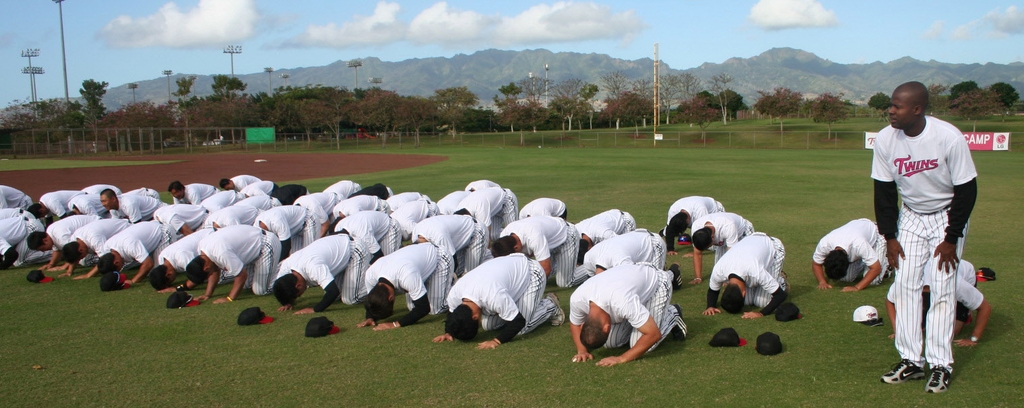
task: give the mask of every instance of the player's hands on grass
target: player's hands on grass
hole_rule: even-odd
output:
[[[376,325],[373,329],[375,331],[379,331],[395,329],[400,327],[400,325],[397,321],[389,323]]]
[[[495,339],[492,339],[478,344],[477,349],[482,350],[488,350],[497,348],[501,343]]]
[[[762,313],[758,311],[752,311],[748,312],[744,312],[742,316],[743,319],[757,319],[763,317]]]
[[[669,255],[678,255],[678,252],[676,251],[667,251],[666,254]]]
[[[314,313],[314,309],[312,308],[304,308],[294,312],[295,315],[311,314]]]
[[[834,288],[832,286],[826,282],[820,282],[817,287],[820,290],[826,290]]]
[[[199,302],[205,301],[209,299],[209,296],[205,295],[201,295],[201,296],[195,298],[195,300],[201,301]]]
[[[157,291],[157,293],[171,293],[176,291],[178,290],[174,287],[168,287]]]
[[[899,269],[899,259],[905,259],[905,255],[901,245],[897,239],[891,239],[886,241],[886,247],[887,253],[886,255],[889,266],[894,269]]]
[[[842,292],[855,292],[860,290],[861,289],[856,286],[847,286],[849,287],[844,287],[842,290]]]
[[[445,334],[438,336],[433,339],[433,342],[438,343],[448,341],[453,341],[452,337],[449,333],[445,333]]]
[[[971,339],[957,339],[959,340],[954,340],[954,344],[958,345],[956,346],[971,347],[975,346],[979,343],[969,340]]]
[[[696,277],[688,283],[692,285],[699,284],[702,282],[702,278],[700,277]]]
[[[577,362],[583,362],[588,361],[593,359],[593,357],[590,353],[586,352],[582,352],[578,353],[572,358],[572,362],[576,363]]]
[[[283,305],[278,308],[277,311],[282,312],[292,310],[293,306],[294,305],[288,304],[287,305]]]
[[[625,362],[620,356],[610,356],[612,357],[607,357],[601,360],[597,364],[597,366],[604,366],[604,367],[616,365]]]
[[[371,318],[368,318],[363,321],[357,324],[355,328],[360,328],[370,326],[374,326],[376,325],[375,320]],[[437,341],[435,338],[435,342]]]
[[[895,333],[893,333],[889,335],[888,338],[891,339],[895,339]]]
[[[710,316],[721,313],[721,310],[717,308],[713,307],[709,307],[703,311],[703,315],[708,316]]]
[[[687,252],[682,255],[683,258],[692,258],[694,256],[692,252]]]
[[[948,273],[956,271],[959,261],[956,255],[956,245],[944,241],[936,247],[934,255],[939,258],[939,270],[944,271]]]
[[[74,280],[81,280],[88,279],[90,276],[87,274],[83,275],[81,275],[71,278]],[[61,276],[70,276],[70,273],[66,274]]]
[[[219,298],[215,300],[214,299],[213,304],[221,304],[231,302],[226,298]]]

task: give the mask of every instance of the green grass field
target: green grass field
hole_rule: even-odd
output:
[[[812,249],[823,234],[854,218],[873,218],[869,150],[649,149],[423,148],[414,152],[450,156],[449,160],[424,167],[348,177],[365,185],[381,181],[397,191],[419,191],[437,199],[475,179],[489,178],[516,192],[522,205],[537,197],[555,197],[567,202],[572,222],[612,207],[632,212],[641,228],[661,229],[668,205],[687,195],[710,195],[786,244],[792,301],[801,307],[804,319],[783,324],[770,317],[750,321],[735,315],[702,316],[706,286],[687,286],[673,295],[683,307],[690,332],[686,342],[665,341],[657,350],[632,363],[607,368],[569,362],[574,354],[568,326],[544,327],[491,351],[475,350],[476,342],[435,344],[430,340],[443,331],[443,316],[429,316],[415,326],[384,332],[353,328],[363,317],[363,307],[336,304],[323,313],[343,328],[340,334],[314,340],[302,336],[307,317],[278,312],[275,299],[244,294],[234,303],[175,310],[164,308],[166,297],[144,285],[120,292],[100,293],[97,279],[84,282],[63,279],[44,285],[28,284],[24,277],[29,268],[1,272],[4,358],[0,359],[0,393],[6,406],[170,406],[174,405],[347,406],[681,406],[691,404],[706,406],[1019,406],[1024,404],[1021,371],[1024,342],[1015,316],[1024,311],[1024,300],[1016,290],[1023,261],[1019,247],[1022,224],[1021,154],[1014,152],[974,152],[980,188],[964,258],[997,271],[999,280],[978,285],[994,307],[992,320],[978,348],[955,348],[956,365],[949,393],[925,395],[923,381],[900,385],[881,384],[877,378],[898,360],[888,326],[870,328],[850,321],[854,308],[868,303],[881,309],[889,282],[853,294],[818,290],[809,266]],[[785,345],[784,353],[771,357],[758,356],[753,347],[713,349],[706,342],[722,327],[733,327],[751,342],[763,331],[777,332]],[[234,323],[238,312],[258,305],[278,320],[266,326],[240,327]],[[299,300],[299,307],[315,304],[322,292],[313,288]],[[573,290],[550,286],[566,308]],[[302,180],[311,190],[320,190],[335,179]],[[687,276],[693,276],[691,259],[674,256]],[[625,350],[596,350],[597,359]],[[225,284],[216,290],[220,297],[229,290]],[[494,337],[485,331],[477,341]]]

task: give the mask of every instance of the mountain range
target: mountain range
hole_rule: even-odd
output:
[[[538,78],[548,77],[551,84],[570,78],[578,78],[600,86],[600,76],[619,70],[629,78],[651,78],[653,74],[653,59],[624,60],[597,53],[552,52],[544,49],[516,51],[487,49],[469,55],[459,54],[452,57],[421,58],[390,62],[373,57],[362,58],[359,68],[350,68],[347,61],[338,61],[325,66],[282,69],[273,72],[236,75],[247,84],[247,93],[267,92],[271,87],[319,85],[367,88],[374,85],[405,95],[431,96],[436,89],[465,86],[477,95],[482,105],[488,105],[500,86],[527,78],[531,73]],[[774,48],[752,58],[731,58],[721,63],[706,63],[691,69],[674,69],[663,62],[660,69],[662,75],[690,73],[703,81],[702,88],[707,90],[712,76],[725,72],[733,78],[728,87],[743,96],[748,106],[758,98],[757,91],[785,87],[812,97],[826,92],[843,94],[845,99],[862,105],[876,92],[890,93],[899,83],[914,80],[926,83],[951,85],[971,79],[983,87],[998,82],[1007,82],[1019,90],[1024,90],[1024,63],[998,64],[953,64],[904,57],[893,61],[862,64],[838,64],[796,48]],[[163,103],[168,97],[166,76],[137,83],[136,99]],[[122,84],[109,87],[103,102],[112,110],[132,101],[132,91]],[[193,90],[197,96],[211,95],[212,75],[198,75]],[[188,74],[170,75],[172,93],[176,89],[175,80]],[[369,83],[370,78],[379,78],[380,84]]]

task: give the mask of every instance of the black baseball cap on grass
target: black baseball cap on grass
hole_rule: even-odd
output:
[[[782,352],[782,344],[779,336],[772,332],[766,332],[760,335],[759,335],[756,341],[756,350],[759,354],[769,356],[778,354]]]
[[[188,307],[198,306],[200,302],[192,297],[188,292],[178,291],[171,294],[168,299],[166,305],[170,309],[178,309]]]
[[[27,274],[26,278],[29,282],[36,283],[48,283],[54,280],[52,277],[47,277],[41,270],[35,269],[37,270],[32,270]]]
[[[238,325],[243,326],[262,324],[267,324],[273,322],[274,318],[266,315],[259,307],[251,307],[242,311],[239,315],[237,321]]]
[[[322,337],[340,332],[340,328],[336,326],[333,322],[325,317],[322,316],[311,319],[307,324],[305,331],[305,336],[314,338],[318,337]]]
[[[795,320],[802,318],[799,308],[791,302],[786,302],[779,306],[775,312],[775,316],[777,321],[785,322]]]
[[[733,328],[729,327],[730,328],[724,328],[715,334],[709,343],[710,346],[715,347],[738,347],[747,345],[747,341],[739,336],[737,332]]]

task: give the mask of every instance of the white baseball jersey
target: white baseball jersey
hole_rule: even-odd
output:
[[[43,206],[47,208],[50,212],[59,217],[65,217],[70,211],[68,204],[71,199],[76,196],[85,194],[84,192],[76,190],[59,190],[43,194],[39,199],[39,203]]]
[[[468,183],[464,191],[469,191],[471,192],[487,188],[498,188],[502,187],[499,184],[489,180],[479,180]]]
[[[471,241],[477,224],[472,217],[461,215],[439,215],[424,220],[416,225],[412,233],[414,239],[421,237],[445,250],[450,254],[454,255],[458,251],[466,247]]]
[[[363,240],[371,254],[380,250],[386,255],[398,249],[401,242],[401,233],[397,223],[385,213],[374,211],[361,211],[344,218],[335,225],[334,231],[346,230],[353,239]]]
[[[199,205],[206,199],[212,196],[218,192],[217,188],[212,185],[199,183],[192,183],[184,186],[184,197],[181,199],[173,198],[173,204],[188,204]]]
[[[538,198],[522,207],[519,214],[519,218],[525,218],[533,216],[542,216],[561,217],[566,211],[566,204],[560,200],[552,198]]]
[[[135,194],[124,194],[118,197],[119,204],[117,210],[120,216],[119,218],[124,218],[133,223],[152,220],[154,212],[167,204],[159,200],[146,196]]]
[[[59,219],[46,228],[46,232],[53,242],[53,250],[59,250],[65,245],[73,241],[73,236],[74,232],[88,224],[101,219],[98,215],[78,215]]]
[[[507,256],[493,259],[483,263],[475,269],[465,274],[451,287],[447,299],[448,311],[454,311],[466,298],[480,307],[482,314],[496,315],[503,321],[513,321],[520,310],[516,303],[527,293],[531,279],[531,261],[522,254],[514,254]]]
[[[218,192],[200,203],[200,205],[206,208],[211,212],[219,210],[233,205],[245,197],[240,196],[237,192],[231,190]]]
[[[173,242],[173,234],[170,234],[166,226],[158,222],[149,221],[131,225],[108,239],[101,250],[97,250],[98,256],[115,250],[122,256],[125,265],[140,264],[148,257],[152,255],[156,259],[159,254],[158,250]]]
[[[235,190],[237,193],[250,184],[256,183],[262,181],[262,180],[256,177],[249,175],[240,175],[230,178],[231,182],[234,184]]]
[[[0,208],[16,208],[25,209],[32,204],[31,198],[21,191],[15,188],[3,185],[0,185]]]
[[[170,263],[174,270],[178,272],[183,272],[190,261],[199,255],[198,245],[200,241],[214,232],[214,229],[202,229],[194,232],[194,233],[182,238],[167,246],[157,257],[157,265],[162,265],[166,262]]]
[[[551,251],[565,243],[568,237],[568,224],[563,220],[556,217],[538,216],[512,222],[501,231],[501,236],[516,235],[522,245],[522,253],[540,261],[551,258]]]
[[[846,253],[850,263],[862,262],[869,266],[879,261],[879,255],[875,249],[878,241],[885,239],[878,234],[877,225],[871,220],[863,218],[854,220],[830,232],[819,241],[812,256],[813,263],[822,264],[829,253],[837,248],[842,248]]]
[[[156,210],[153,215],[153,219],[170,227],[172,231],[176,233],[186,224],[194,231],[201,229],[208,215],[208,210],[202,206],[189,204],[175,204],[162,207]]]
[[[256,261],[260,256],[262,243],[264,236],[264,231],[250,225],[234,225],[219,229],[199,242],[198,249],[201,253],[206,255],[212,262],[222,269],[222,280],[235,277],[243,270],[245,266]]]
[[[695,225],[699,225],[694,221],[709,214],[725,211],[719,203],[711,197],[695,196],[680,198],[669,207],[666,224],[668,224],[675,215],[682,211],[686,211],[689,215],[690,221]]]
[[[390,216],[398,223],[401,229],[403,240],[412,238],[411,235],[416,225],[427,218],[438,214],[438,210],[436,204],[427,200],[418,200],[406,203],[392,212]]]
[[[420,200],[425,200],[429,201],[429,197],[417,192],[405,192],[390,196],[386,201],[392,212],[404,204]]]
[[[97,253],[104,247],[107,240],[132,225],[131,223],[123,219],[102,219],[90,223],[77,229],[72,235],[73,239],[82,241],[86,246],[89,252]]]
[[[576,224],[577,229],[583,234],[590,238],[594,245],[598,244],[604,240],[635,230],[636,226],[631,215],[615,208],[598,214],[583,220]]]
[[[722,248],[730,248],[738,242],[748,234],[753,232],[750,222],[737,214],[725,212],[709,214],[697,219],[693,224],[692,230],[704,228],[706,224],[710,223],[714,228],[713,232],[711,245]]]
[[[361,185],[349,180],[341,180],[324,189],[323,192],[335,193],[339,198],[348,198],[354,193],[362,189]]]
[[[391,212],[387,202],[375,196],[361,195],[339,201],[332,209],[333,216],[349,216],[357,212],[366,211],[378,211],[387,214]]]
[[[759,233],[745,237],[733,246],[714,266],[709,281],[709,290],[718,291],[728,282],[730,275],[735,275],[741,278],[746,284],[747,289],[746,304],[752,304],[758,307],[764,307],[770,302],[770,295],[781,287],[775,266],[783,261],[771,237]],[[755,289],[769,296],[754,298]]]
[[[332,220],[332,211],[334,207],[340,200],[339,196],[332,192],[323,192],[321,193],[313,193],[302,196],[295,200],[294,205],[300,206],[311,209],[321,224],[326,223]]]
[[[664,266],[665,249],[660,237],[642,229],[630,232],[607,239],[596,245],[585,254],[583,265],[589,275],[594,275],[597,267],[607,270],[623,264],[648,263],[656,267]]]
[[[271,181],[258,181],[246,185],[246,186],[239,191],[240,194],[245,197],[249,197],[259,195],[270,195],[274,190],[274,183]]]
[[[911,138],[906,136],[902,131],[889,126],[881,130],[876,137],[871,175],[873,179],[884,182],[896,182],[904,205],[916,212],[924,214],[937,212],[949,206],[953,195],[953,186],[963,184],[978,176],[967,144],[961,132],[951,124],[928,116],[925,127],[921,134]]]
[[[110,218],[111,214],[106,208],[102,206],[100,195],[86,194],[72,197],[68,202],[69,210],[77,210],[78,213],[84,215],[96,215],[102,218]]]
[[[470,191],[455,191],[450,193],[437,202],[438,207],[440,214],[451,215],[460,209],[459,204],[464,198],[470,194]]]
[[[0,219],[13,218],[25,216],[27,213],[26,210],[18,208],[5,208],[0,210]],[[32,214],[28,214],[30,216]]]
[[[658,288],[658,269],[647,266],[627,264],[612,268],[589,279],[578,287],[571,295],[569,309],[569,321],[575,325],[582,325],[588,314],[592,302],[610,315],[612,325],[626,321],[634,328],[639,328],[651,317],[651,313],[645,306],[654,296]]]
[[[154,199],[160,201],[160,193],[156,190],[144,187],[142,187],[137,189],[122,193],[121,195],[134,195],[146,197]]]
[[[282,261],[279,267],[275,280],[294,271],[302,276],[309,285],[323,288],[333,280],[340,290],[342,283],[341,279],[337,279],[338,275],[345,271],[349,263],[351,254],[350,247],[351,239],[346,236],[337,235],[323,238],[316,241]]]
[[[439,258],[437,246],[427,243],[406,246],[391,254],[381,258],[367,269],[364,279],[364,290],[366,294],[376,285],[380,278],[385,278],[393,284],[397,294],[406,292],[411,299],[418,299],[427,294],[427,289],[424,283],[436,271]]]
[[[266,211],[274,207],[280,206],[281,204],[279,200],[273,197],[265,195],[258,195],[239,200],[235,205],[244,205],[254,207],[261,211]]]
[[[17,247],[19,243],[25,240],[30,232],[26,224],[27,220],[32,218],[30,214],[25,216],[0,219],[0,254],[2,254],[11,248]]]
[[[207,217],[203,227],[209,228],[215,225],[221,228],[236,225],[253,225],[260,211],[254,207],[244,206],[230,206],[211,212]]]
[[[113,185],[105,184],[96,184],[84,188],[81,190],[87,194],[96,195],[100,195],[103,190],[109,189],[115,192],[116,195],[121,195],[122,193],[121,189]]]
[[[259,227],[261,222],[265,225],[267,230],[274,232],[278,237],[282,241],[290,239],[293,234],[301,234],[306,224],[307,210],[305,207],[291,205],[276,207],[258,214],[255,219],[253,225]]]

